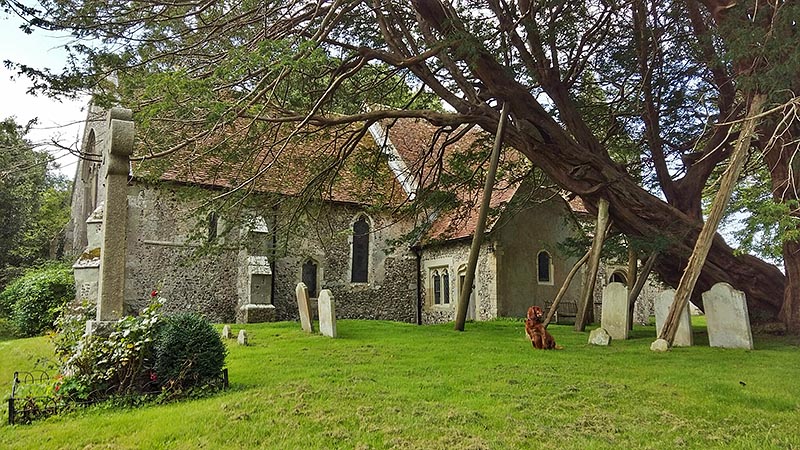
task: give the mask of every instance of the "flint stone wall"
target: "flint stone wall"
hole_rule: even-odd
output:
[[[277,320],[299,320],[294,288],[302,279],[302,265],[311,258],[318,266],[317,296],[322,289],[328,289],[336,300],[336,310],[338,319],[373,319],[416,323],[416,257],[403,242],[392,248],[390,241],[401,238],[412,226],[387,215],[367,214],[370,227],[370,254],[367,283],[351,283],[351,260],[352,224],[362,213],[362,209],[355,206],[340,204],[326,205],[324,212],[315,215],[324,218],[322,223],[314,223],[306,216],[291,226],[288,237],[278,237],[281,247],[277,250],[274,267],[274,302]],[[311,298],[311,310],[317,312],[316,296]],[[280,217],[290,217],[288,212]],[[280,225],[279,230],[286,228]]]

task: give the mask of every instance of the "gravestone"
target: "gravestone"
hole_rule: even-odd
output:
[[[222,330],[222,338],[226,339],[230,339],[231,337],[231,330],[229,325],[225,325]]]
[[[244,346],[248,345],[248,338],[247,334],[245,330],[240,330],[237,340],[238,344]]]
[[[134,131],[134,124],[132,120],[132,111],[124,108],[112,108],[109,113],[109,133],[110,137],[106,154],[105,200],[103,217],[102,244],[100,258],[97,313],[97,321],[113,321],[122,318],[124,307],[124,299],[126,256],[127,216],[128,205],[127,201],[128,179],[130,167],[129,156],[133,153]]]
[[[656,298],[654,304],[656,324],[656,336],[660,336],[671,306],[674,300],[675,290],[671,289],[667,289],[659,294]],[[680,315],[678,326],[673,342],[673,346],[692,346],[693,340],[690,316],[689,304],[687,303]]]
[[[716,283],[709,291],[702,294],[705,311],[710,347],[737,348],[753,349],[753,341],[746,300],[744,293],[735,289],[727,283]]]
[[[615,340],[624,340],[628,338],[630,310],[628,307],[628,292],[625,284],[614,282],[609,284],[603,289],[602,302],[601,327]]]
[[[309,333],[313,333],[313,323],[311,317],[311,313],[308,292],[306,285],[301,282],[296,286],[296,294],[300,319],[301,325],[303,330]]]
[[[334,299],[332,297],[329,290],[323,289],[319,294],[318,300],[319,324],[320,332],[324,335],[333,338],[337,336],[335,305]]]
[[[590,332],[588,343],[592,345],[607,346],[609,345],[612,339],[605,329],[601,328],[596,328]]]
[[[665,352],[669,351],[669,346],[668,342],[664,339],[656,339],[651,345],[650,350],[656,352]]]

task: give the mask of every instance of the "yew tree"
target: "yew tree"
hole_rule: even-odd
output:
[[[402,117],[424,119],[455,140],[467,125],[495,133],[503,102],[511,108],[506,144],[522,154],[564,189],[580,196],[591,207],[606,198],[614,227],[634,240],[663,242],[656,269],[668,283],[676,285],[702,225],[704,200],[725,167],[752,97],[763,94],[769,100],[752,144],[746,178],[768,188],[770,197],[781,213],[784,272],[756,257],[736,253],[717,235],[695,290],[699,293],[722,280],[745,292],[754,320],[782,320],[791,332],[800,333],[800,243],[797,238],[798,197],[794,172],[800,127],[796,114],[800,77],[798,22],[800,5],[790,1],[670,0],[661,2],[640,0],[499,0],[446,2],[441,0],[292,1],[214,0],[40,0],[36,3],[0,0],[5,10],[28,19],[28,32],[39,28],[70,31],[76,38],[70,46],[74,63],[63,74],[16,66],[37,80],[37,87],[53,94],[86,89],[133,109],[150,158],[211,143],[242,155],[275,141],[274,137],[310,133],[348,133],[356,138],[376,121]],[[334,155],[344,160],[357,139],[350,139]],[[120,80],[117,86],[106,82],[110,74]]]

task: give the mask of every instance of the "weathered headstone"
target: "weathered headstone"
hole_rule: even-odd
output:
[[[311,312],[307,286],[301,282],[296,286],[296,294],[301,325],[303,330],[309,333],[313,333],[313,324],[310,312]]]
[[[231,337],[231,329],[229,325],[225,325],[222,330],[222,338],[225,339],[230,339]]]
[[[630,309],[628,308],[627,289],[625,285],[617,282],[609,283],[603,290],[602,302],[601,327],[606,330],[613,340],[624,340],[628,338]]]
[[[662,328],[667,317],[675,295],[675,290],[671,289],[667,289],[659,294],[655,299],[654,305],[656,324],[656,336],[660,336]],[[680,315],[676,333],[673,342],[673,346],[692,346],[693,340],[690,316],[688,303]]]
[[[238,335],[237,341],[239,345],[244,345],[244,346],[248,345],[248,337],[246,332],[244,329],[240,331]]]
[[[669,346],[668,342],[664,339],[656,339],[651,345],[650,350],[656,352],[665,352],[669,351]]]
[[[612,339],[606,330],[602,328],[596,328],[590,332],[588,343],[592,345],[607,346],[609,345]]]
[[[735,289],[727,283],[717,283],[708,291],[702,294],[705,311],[710,347],[716,347],[753,349],[753,341],[746,300],[744,293]]]
[[[319,325],[320,331],[323,335],[334,338],[337,336],[335,305],[334,300],[331,295],[329,290],[323,289],[320,293],[318,298],[319,320]]]
[[[128,205],[127,201],[128,179],[130,164],[129,157],[133,151],[134,133],[134,124],[132,120],[132,111],[124,108],[112,108],[109,113],[109,146],[106,155],[105,203],[104,208],[102,246],[100,258],[97,316],[97,321],[111,321],[120,319],[123,315],[126,259],[127,213]]]

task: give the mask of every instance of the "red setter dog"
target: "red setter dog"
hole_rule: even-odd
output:
[[[528,310],[525,325],[526,332],[530,339],[533,347],[536,349],[562,349],[563,347],[556,345],[555,341],[551,334],[547,331],[542,323],[544,316],[541,308],[537,306],[531,306]]]

